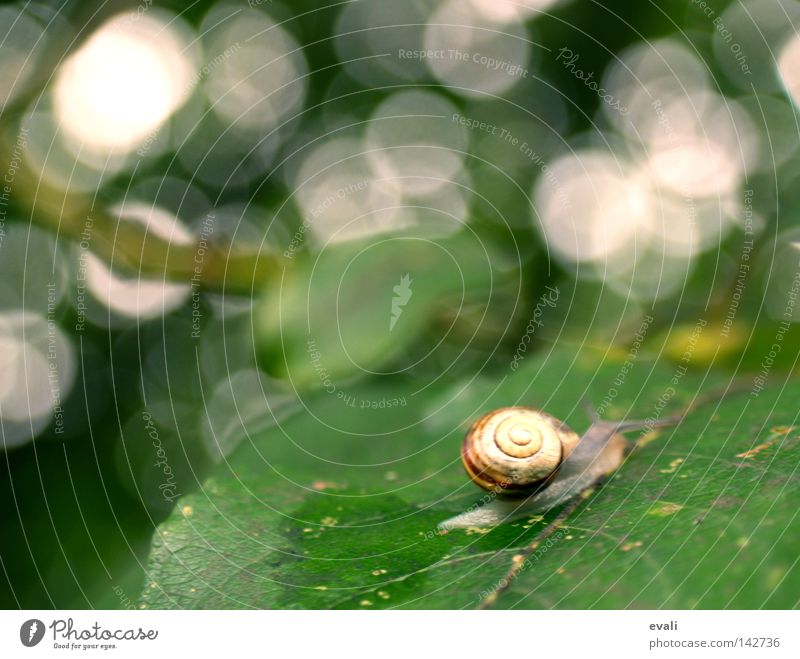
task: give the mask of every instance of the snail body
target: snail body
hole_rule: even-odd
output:
[[[529,407],[506,407],[488,413],[477,420],[470,428],[462,445],[462,461],[471,481],[495,495],[484,505],[476,506],[439,524],[441,530],[479,526],[491,526],[549,510],[575,497],[618,468],[631,446],[621,433],[640,429],[671,425],[679,421],[681,417],[672,417],[656,421],[604,421],[591,413],[592,423],[585,433],[579,436],[564,423],[544,412]]]

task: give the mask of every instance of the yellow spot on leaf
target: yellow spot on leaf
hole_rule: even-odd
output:
[[[332,482],[320,481],[316,481],[312,484],[312,488],[316,491],[324,491],[330,489],[342,489],[340,485],[336,483]]]
[[[476,527],[468,527],[466,530],[466,535],[472,535],[476,534],[483,535],[487,533],[491,530],[490,528]]]
[[[621,547],[622,552],[627,552],[631,550],[642,546],[642,541],[634,541],[632,542],[628,542]]]
[[[678,363],[692,363],[699,366],[708,365],[722,356],[735,353],[744,343],[748,337],[748,332],[738,325],[729,326],[723,341],[722,337],[722,324],[718,321],[710,321],[705,329],[694,323],[687,323],[673,326],[670,330],[664,346],[664,352],[667,357]]]
[[[669,468],[659,470],[661,474],[667,474],[674,473],[677,469],[684,461],[681,457],[670,462]]]
[[[783,567],[774,567],[769,570],[766,577],[767,585],[769,588],[773,589],[779,585],[784,579],[786,575],[787,570]]]
[[[683,506],[679,504],[670,502],[661,502],[654,505],[648,510],[647,514],[662,517],[670,516],[678,512],[683,509]]]
[[[748,459],[769,448],[777,442],[784,439],[788,434],[797,429],[793,426],[777,426],[770,429],[771,434],[768,439],[764,442],[747,451],[737,454],[736,457],[744,459]]]
[[[182,514],[185,516],[191,516],[193,513],[193,508],[188,505],[184,505],[182,509]]]
[[[746,459],[752,458],[761,452],[771,447],[775,443],[774,439],[763,443],[747,451],[737,454],[736,457]]]

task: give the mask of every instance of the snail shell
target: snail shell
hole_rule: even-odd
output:
[[[529,494],[541,486],[556,473],[559,467],[580,441],[580,437],[561,421],[536,409],[527,407],[507,407],[490,412],[476,421],[467,433],[462,446],[462,461],[471,480],[484,489],[512,496]]]

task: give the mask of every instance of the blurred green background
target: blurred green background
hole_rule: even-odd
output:
[[[783,0],[685,2],[428,0],[343,2],[198,2],[90,2],[4,3],[0,8],[0,148],[0,426],[3,438],[0,475],[0,605],[6,608],[165,606],[362,606],[383,596],[322,600],[301,596],[318,583],[298,568],[271,599],[218,597],[230,581],[212,587],[207,599],[146,595],[170,556],[160,533],[204,505],[204,521],[185,544],[215,543],[230,519],[280,511],[246,534],[303,534],[310,518],[326,528],[341,507],[366,505],[361,521],[413,507],[413,486],[431,503],[470,494],[457,465],[463,423],[495,404],[536,404],[583,425],[579,402],[586,395],[605,416],[649,415],[679,372],[667,408],[732,380],[748,382],[752,399],[771,386],[774,404],[751,410],[749,433],[761,441],[769,423],[793,427],[798,409],[790,389],[800,347],[800,215],[797,105],[800,101],[800,2]],[[608,606],[796,605],[794,597],[731,589],[714,600],[691,594],[671,601],[669,587],[606,602]],[[256,479],[235,510],[218,509],[216,479],[241,473]],[[797,492],[791,452],[769,487],[788,497]],[[741,500],[732,513],[747,527],[772,514],[763,502],[748,509]],[[317,557],[352,556],[360,541],[331,539]],[[526,537],[502,531],[483,551],[514,547]],[[778,584],[796,585],[790,553],[780,556]],[[403,601],[410,606],[463,606],[457,598],[416,602],[413,591]],[[408,561],[409,572],[442,559],[439,548]],[[302,551],[267,539],[266,548],[302,560]],[[343,498],[316,503],[313,494],[330,490]],[[358,591],[359,580],[322,573]],[[733,423],[718,445],[742,429]]]

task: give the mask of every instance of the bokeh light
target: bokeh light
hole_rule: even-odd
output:
[[[154,12],[143,15],[131,12],[117,15],[102,25],[60,67],[54,85],[54,109],[65,135],[73,141],[75,150],[125,152],[134,148],[163,123],[186,99],[191,91],[194,63],[187,51],[186,29],[181,30],[176,27],[176,17],[167,15],[157,19]]]
[[[494,20],[494,12],[487,12],[484,4],[479,12],[474,4],[457,0],[447,0],[430,18],[425,32],[424,49],[433,55],[426,58],[429,69],[439,82],[452,88],[453,92],[466,96],[484,97],[503,93],[509,90],[521,80],[531,76],[530,67],[531,46],[525,26],[515,17],[509,15],[504,4],[501,21]]]
[[[0,241],[0,310],[11,310],[22,309],[44,314],[57,308],[64,297],[69,283],[68,261],[63,248],[51,234],[37,227],[20,224],[13,224],[6,229]]]
[[[646,188],[641,180],[635,180],[629,166],[604,152],[585,152],[566,156],[555,161],[551,167],[552,176],[540,180],[534,193],[538,215],[548,248],[558,255],[572,261],[584,262],[619,260],[621,252],[635,249],[635,241],[643,239],[643,228],[652,213]]]
[[[776,321],[794,323],[800,323],[800,304],[798,300],[800,293],[800,229],[794,228],[782,232],[776,239],[776,253],[767,273],[761,273],[767,280],[768,285],[765,297],[765,304],[768,315]]]
[[[424,29],[431,9],[436,6],[436,1],[420,2],[397,2],[393,0],[378,0],[374,2],[354,2],[346,5],[338,16],[335,28],[336,39],[335,43],[336,51],[348,74],[365,85],[374,86],[384,85],[391,81],[414,81],[427,78],[427,66],[422,58],[405,56],[405,52],[420,52],[424,47]]]
[[[0,109],[12,102],[24,91],[39,62],[42,48],[47,42],[44,27],[41,21],[28,12],[16,6],[5,5],[0,8],[0,24],[7,29],[0,39],[0,61],[4,62],[0,74]]]
[[[800,3],[795,0],[750,0],[746,2],[732,2],[715,20],[712,41],[716,63],[727,78],[745,93],[760,92],[777,92],[782,88],[781,73],[776,64],[788,40],[796,37],[797,26],[800,19]]]
[[[469,4],[486,17],[497,22],[511,21],[535,17],[537,13],[544,12],[559,4],[564,0],[469,0]]]
[[[67,398],[73,386],[76,372],[75,354],[71,343],[54,321],[41,314],[19,310],[0,312],[0,381],[12,385],[0,387],[0,428],[4,447],[9,448],[29,441],[51,423],[55,423],[55,432],[64,425],[61,415],[62,404]]]
[[[402,190],[414,193],[430,193],[441,187],[449,180],[456,178],[462,170],[468,144],[468,136],[465,128],[456,120],[459,115],[456,107],[442,96],[431,91],[399,91],[380,104],[371,117],[366,136],[366,143],[369,157],[377,174],[383,179],[395,179]]]
[[[779,55],[778,64],[778,69],[784,86],[789,94],[796,104],[800,105],[800,35],[795,34],[788,41],[782,49]]]
[[[86,315],[95,323],[107,326],[122,326],[161,316],[175,309],[184,303],[190,294],[190,284],[172,282],[164,278],[149,278],[139,273],[124,273],[119,266],[110,265],[94,254],[83,250],[76,250],[77,266],[85,282],[86,289],[97,304],[91,304],[87,296],[81,296],[80,301],[86,305]],[[131,200],[109,209],[123,221],[136,223],[146,231],[171,244],[180,245],[193,244],[194,236],[174,215],[146,203]]]
[[[244,132],[254,131],[262,135],[279,126],[297,112],[305,99],[307,64],[296,40],[283,28],[262,11],[231,4],[222,4],[213,8],[205,17],[201,29],[205,52],[212,58],[204,68],[203,87],[213,110],[223,121]]]
[[[400,226],[395,219],[400,198],[400,184],[387,178],[380,180],[374,175],[370,160],[364,152],[363,141],[355,138],[343,137],[328,140],[311,151],[301,166],[294,183],[296,198],[311,235],[318,245],[324,245],[329,241],[336,242],[387,231]]]

